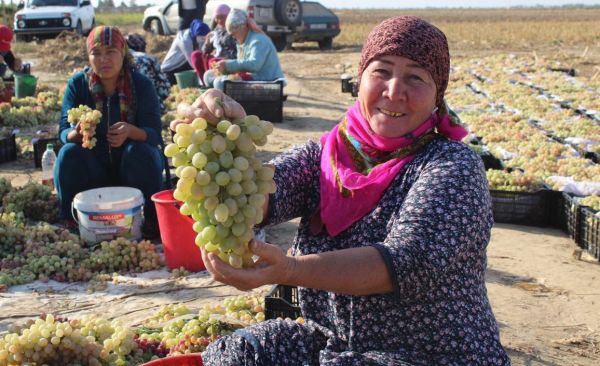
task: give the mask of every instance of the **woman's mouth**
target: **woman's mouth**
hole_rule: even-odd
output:
[[[406,114],[399,112],[395,112],[391,111],[381,108],[379,108],[379,111],[386,115],[390,116],[395,118],[404,116]]]

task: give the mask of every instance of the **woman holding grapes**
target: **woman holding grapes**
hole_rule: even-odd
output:
[[[204,365],[509,365],[510,361],[500,342],[498,328],[487,297],[484,278],[492,220],[489,193],[481,160],[459,140],[468,133],[448,112],[443,96],[448,84],[450,60],[446,37],[439,29],[416,17],[400,16],[385,20],[371,32],[364,45],[359,66],[359,94],[357,103],[348,109],[343,120],[317,142],[309,142],[274,159],[276,192],[270,195],[265,210],[266,224],[274,224],[301,217],[291,255],[286,255],[278,246],[254,240],[249,247],[259,258],[252,268],[236,269],[223,262],[215,253],[202,252],[205,265],[215,280],[246,290],[273,283],[298,286],[304,323],[280,319],[267,321],[238,331],[211,344],[203,354]],[[211,91],[199,99],[197,112],[210,120],[223,114],[235,118],[244,114],[231,100],[213,100],[224,97],[217,91]]]
[[[90,66],[77,73],[68,81],[63,100],[59,133],[63,146],[59,153],[54,172],[54,179],[60,201],[61,217],[65,220],[71,219],[71,202],[77,193],[90,189],[117,185],[137,188],[142,191],[146,202],[144,213],[146,219],[144,228],[147,236],[157,236],[156,214],[150,196],[162,189],[164,161],[159,147],[162,143],[158,96],[150,80],[132,69],[132,61],[127,50],[127,43],[119,30],[115,27],[101,26],[93,29],[87,39],[87,48]],[[90,118],[72,118],[91,114],[81,113],[85,105],[95,111]],[[99,116],[99,120],[95,121],[93,116]]]

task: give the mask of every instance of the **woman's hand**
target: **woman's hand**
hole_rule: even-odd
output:
[[[81,126],[79,122],[78,122],[68,134],[67,137],[67,141],[72,142],[81,143],[83,138],[83,136],[81,132]]]
[[[212,66],[213,70],[218,74],[221,75],[226,73],[225,62],[226,61],[222,60],[220,61],[214,62]]]
[[[171,121],[170,127],[174,132],[177,125],[181,123],[191,123],[192,120],[199,117],[206,119],[209,124],[215,125],[223,118],[227,118],[231,120],[243,118],[247,115],[241,105],[218,89],[210,89],[196,99],[196,100],[191,106],[183,103],[178,106],[177,113],[184,118]]]
[[[134,126],[126,122],[117,122],[109,127],[107,137],[107,139],[111,147],[115,147],[116,148],[121,146],[129,137]]]
[[[22,66],[22,62],[21,58],[15,58],[14,61],[14,70],[19,71],[21,70]]]
[[[280,247],[260,241],[254,240],[250,243],[250,250],[256,255],[260,257],[253,268],[247,268],[237,269],[224,262],[214,253],[210,253],[203,249],[201,250],[203,262],[214,280],[230,285],[242,291],[247,291],[268,284],[283,283],[287,283],[293,272],[296,265],[296,259],[290,256],[286,256],[284,252]]]

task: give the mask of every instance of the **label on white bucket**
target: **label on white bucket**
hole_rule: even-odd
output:
[[[73,206],[77,211],[76,220],[79,224],[80,237],[88,243],[95,243],[106,240],[111,240],[117,237],[123,237],[132,240],[139,240],[142,236],[141,229],[143,218],[142,219],[143,196],[140,190],[127,187],[109,187],[85,191],[76,195],[73,201]]]

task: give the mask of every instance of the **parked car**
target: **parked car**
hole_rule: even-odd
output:
[[[293,33],[288,43],[295,42],[307,42],[311,41],[316,42],[321,50],[328,50],[332,48],[333,40],[340,32],[340,27],[339,18],[330,10],[318,2],[310,1],[302,1],[303,17],[302,25],[297,28],[297,32]]]
[[[65,30],[72,30],[82,35],[87,34],[95,25],[95,12],[90,0],[28,0],[24,3],[19,3],[20,10],[15,13],[13,29],[18,40],[28,40],[35,36],[54,36]]]
[[[334,38],[339,32],[339,21],[333,13],[319,3],[313,2],[302,2],[298,0],[222,0],[220,1],[208,1],[204,21],[208,24],[212,24],[212,15],[216,7],[223,3],[233,8],[237,8],[246,11],[266,33],[270,36],[278,51],[281,51],[294,41],[317,41],[321,40],[326,49],[328,44],[332,41],[325,38]],[[144,12],[142,24],[144,29],[155,34],[169,35],[177,32],[179,22],[177,2],[171,1],[165,5],[148,7]],[[309,17],[305,18],[303,14],[305,5],[309,8]],[[326,24],[325,29],[322,24]],[[312,24],[316,24],[313,28]]]

